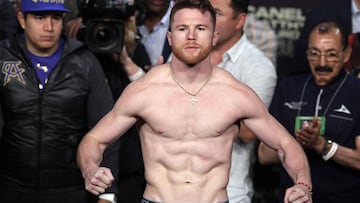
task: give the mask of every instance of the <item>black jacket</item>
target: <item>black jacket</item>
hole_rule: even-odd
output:
[[[23,38],[19,36],[15,42],[4,41],[0,47],[0,65],[1,69],[0,76],[0,101],[4,119],[4,123],[0,145],[0,184],[30,190],[46,190],[64,188],[84,188],[83,178],[76,162],[76,154],[78,145],[85,133],[98,122],[100,118],[112,108],[113,99],[102,69],[94,55],[81,43],[72,39],[65,39],[64,49],[61,58],[49,76],[47,84],[43,91],[39,91],[39,81],[28,57]]]

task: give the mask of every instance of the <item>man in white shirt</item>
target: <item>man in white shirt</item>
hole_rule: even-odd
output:
[[[220,33],[219,39],[212,52],[212,62],[227,70],[239,80],[253,89],[265,104],[267,107],[270,104],[276,84],[276,72],[273,64],[265,55],[248,40],[243,30],[247,13],[248,0],[234,1],[236,0],[209,0],[217,12],[216,30]],[[254,150],[255,135],[242,124],[240,132],[241,141],[239,138],[233,145],[232,159],[229,182],[227,189],[230,203],[250,203],[253,195],[253,183],[251,175],[251,168],[254,158]],[[236,4],[236,8],[231,6]]]
[[[157,0],[156,1],[152,0],[146,0],[144,1],[146,9],[146,16],[142,25],[138,26],[138,30],[141,36],[141,41],[144,45],[148,54],[149,54],[150,59],[153,66],[159,64],[159,57],[163,57],[163,61],[166,61],[171,52],[171,50],[166,38],[166,34],[169,28],[170,18],[170,13],[173,6],[174,2],[173,0],[165,0],[161,1]]]

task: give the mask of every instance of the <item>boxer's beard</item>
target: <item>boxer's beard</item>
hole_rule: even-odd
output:
[[[316,72],[332,72],[333,70],[331,67],[327,66],[316,66],[315,69]]]

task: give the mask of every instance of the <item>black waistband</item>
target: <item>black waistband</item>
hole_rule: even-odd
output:
[[[140,203],[163,203],[161,202],[156,202],[148,200],[143,197]],[[229,203],[229,201],[224,201],[226,202],[218,202],[221,203]]]

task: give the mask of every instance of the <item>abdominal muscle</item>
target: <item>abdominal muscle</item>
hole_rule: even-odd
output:
[[[214,132],[213,135],[201,137],[191,133],[183,135],[174,131],[170,137],[170,132],[156,132],[149,126],[145,124],[141,128],[140,132],[147,184],[144,194],[145,198],[155,202],[174,203],[208,203],[223,202],[227,200],[226,186],[228,182],[229,173],[231,158],[231,152],[233,140],[233,135],[236,131],[236,128],[230,128],[221,134]]]

